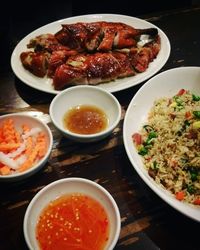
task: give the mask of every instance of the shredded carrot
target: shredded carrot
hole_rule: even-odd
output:
[[[39,146],[38,154],[40,158],[41,157],[42,158],[45,154],[47,150],[47,146],[46,142],[45,135],[44,133],[39,133],[38,137],[37,138],[37,143]]]
[[[0,128],[0,143],[4,141],[3,130],[4,129]]]
[[[33,165],[35,161],[39,150],[39,146],[37,144],[33,149],[27,160],[20,166],[19,171],[20,172],[22,172],[33,166]]]
[[[21,139],[20,138],[20,133],[17,131],[15,131],[15,139],[16,143],[20,143]]]
[[[33,142],[32,137],[28,137],[26,143],[26,148],[25,153],[27,156],[31,153],[33,146]]]
[[[10,167],[6,166],[4,166],[0,168],[0,174],[3,175],[8,175],[12,172],[11,171]]]
[[[12,169],[11,167],[4,164],[0,161],[0,175],[8,175],[14,172],[21,172],[25,171],[33,166],[44,156],[47,151],[47,144],[46,137],[44,133],[40,132],[35,135],[23,137],[23,135],[30,131],[32,129],[26,124],[22,124],[22,132],[20,132],[15,128],[14,121],[11,119],[4,120],[0,129],[0,151],[7,157],[11,157],[14,161],[21,160],[16,164],[18,164],[16,169]],[[2,160],[3,162],[3,157]]]
[[[16,142],[15,141],[15,131],[14,124],[12,120],[13,119],[8,119],[4,121],[3,124],[3,135],[5,142],[10,143]]]
[[[23,127],[22,128],[24,132],[26,132],[30,131],[30,128],[25,124],[21,126]]]
[[[11,150],[16,149],[20,146],[20,143],[1,143],[0,146],[0,151],[4,152],[7,151],[5,152],[9,151],[13,151]]]

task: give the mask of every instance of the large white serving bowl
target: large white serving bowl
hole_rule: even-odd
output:
[[[114,129],[118,124],[121,118],[121,108],[120,104],[115,96],[107,91],[95,86],[74,86],[76,87],[71,87],[61,92],[55,96],[50,105],[49,113],[53,123],[58,130],[66,137],[73,140],[80,142],[92,142],[97,141],[103,139],[112,133]],[[108,119],[108,125],[106,129],[101,132],[93,134],[82,134],[74,133],[64,127],[63,118],[67,111],[71,108],[75,107],[81,105],[88,105],[95,106],[99,108],[104,111]]]
[[[0,116],[0,127],[1,127],[4,121],[8,119],[12,119],[14,123],[15,128],[20,132],[22,130],[22,126],[26,124],[30,129],[33,128],[39,128],[45,134],[47,145],[47,150],[45,155],[35,164],[33,166],[22,172],[17,172],[12,174],[6,175],[0,175],[0,182],[11,182],[20,181],[25,179],[31,176],[41,169],[45,165],[49,158],[52,149],[53,143],[53,137],[50,129],[47,124],[44,123],[44,122],[37,118],[21,112],[22,113],[16,113]]]
[[[174,208],[183,214],[195,220],[200,222],[200,208],[196,206],[190,205],[179,201],[174,198],[169,192],[165,190],[155,183],[153,179],[149,176],[143,164],[141,156],[137,152],[136,148],[133,144],[132,137],[133,133],[138,132],[144,124],[147,119],[147,116],[155,100],[161,97],[171,97],[178,93],[179,89],[184,89],[189,90],[196,94],[200,95],[200,67],[181,67],[168,70],[157,75],[152,78],[145,83],[134,96],[129,105],[125,116],[123,128],[123,138],[126,152],[133,166],[137,172],[147,185],[159,196],[166,202]]]
[[[93,181],[83,178],[79,178],[73,177],[71,178],[66,178],[55,181],[51,183],[38,192],[32,200],[29,205],[26,211],[24,218],[24,222],[23,227],[25,239],[28,246],[30,250],[38,250],[39,248],[38,243],[36,239],[36,225],[40,214],[44,207],[50,202],[63,195],[66,195],[74,193],[79,193],[87,195],[96,200],[102,205],[107,213],[109,220],[110,225],[110,229],[109,238],[105,250],[112,250],[116,244],[118,240],[120,232],[121,226],[121,222],[119,210],[115,201],[109,192],[104,188],[100,185]]]

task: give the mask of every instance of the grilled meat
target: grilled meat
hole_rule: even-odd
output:
[[[70,57],[67,61],[56,69],[55,74],[53,78],[53,84],[55,89],[60,90],[71,84],[75,85],[86,84],[95,85],[102,82],[107,82],[115,79],[121,77],[130,76],[135,74],[135,72],[131,65],[127,54],[125,54],[118,52],[114,52],[100,53],[98,52],[94,54],[79,54],[75,56]]]
[[[21,61],[25,69],[29,70],[33,74],[39,77],[47,76],[53,79],[53,85],[55,89],[60,90],[70,85],[89,84],[95,85],[103,82],[107,82],[119,78],[131,76],[146,70],[151,62],[156,58],[160,50],[160,38],[157,29],[153,28],[147,29],[136,29],[128,25],[122,23],[104,22],[95,22],[91,23],[84,23],[66,24],[62,25],[62,29],[55,34],[43,34],[31,39],[27,47],[34,51],[30,51],[22,52],[20,56]],[[142,35],[151,37],[145,43],[140,41]]]
[[[32,73],[33,74],[39,77],[43,77],[45,76],[47,72],[48,58],[49,57],[48,53],[46,53],[27,51],[29,52],[22,52],[20,56],[21,61],[25,69],[26,69]]]
[[[127,48],[131,47],[136,46],[139,36],[143,34],[148,34],[155,37],[158,33],[157,29],[153,28],[147,29],[136,29],[128,25],[123,23],[105,22],[95,22],[93,23],[84,23],[66,24],[62,25],[62,29],[55,34],[55,37],[60,43],[73,49],[77,49],[79,51],[91,51],[89,52],[99,51],[103,52],[110,51],[114,49],[118,49]]]

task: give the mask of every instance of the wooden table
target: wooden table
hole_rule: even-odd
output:
[[[23,219],[27,206],[36,193],[46,185],[58,179],[72,177],[82,177],[95,181],[104,187],[111,193],[119,207],[121,215],[121,232],[115,250],[124,250],[189,249],[200,249],[199,236],[200,224],[181,214],[160,199],[140,178],[129,161],[124,148],[122,132],[124,116],[129,103],[136,92],[144,83],[115,94],[121,105],[123,111],[122,120],[111,136],[102,141],[84,145],[65,139],[61,136],[52,124],[48,113],[49,105],[54,96],[30,88],[15,77],[9,65],[10,54],[19,40],[34,29],[34,22],[23,23],[21,19],[18,24],[14,22],[10,23],[9,35],[5,30],[6,37],[5,41],[9,47],[7,52],[3,53],[5,61],[1,59],[0,78],[0,114],[24,112],[37,117],[49,125],[53,133],[54,143],[50,158],[43,170],[26,180],[19,183],[7,184],[0,184],[0,250],[27,249],[23,234]],[[166,33],[171,43],[171,54],[168,61],[161,71],[180,66],[200,66],[200,34],[199,30],[200,18],[200,8],[167,12],[148,15],[142,17],[158,26]],[[48,23],[48,19],[38,17],[35,25]]]

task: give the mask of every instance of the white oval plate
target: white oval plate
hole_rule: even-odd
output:
[[[12,69],[17,77],[23,82],[33,88],[49,93],[56,94],[60,92],[54,89],[52,85],[52,79],[46,77],[42,78],[37,77],[32,74],[23,67],[20,60],[20,56],[21,52],[28,50],[26,45],[29,43],[30,39],[42,34],[49,33],[55,33],[61,29],[61,24],[64,24],[80,22],[94,22],[99,21],[122,22],[132,26],[136,28],[151,28],[153,27],[158,29],[161,40],[161,49],[156,59],[150,64],[148,69],[144,72],[140,73],[135,76],[115,80],[108,83],[101,84],[97,85],[110,92],[116,92],[133,86],[138,84],[151,77],[163,67],[168,59],[171,50],[170,43],[167,37],[163,31],[156,26],[144,20],[137,18],[123,15],[111,14],[93,14],[91,15],[86,15],[73,17],[56,21],[48,24],[37,29],[29,34],[18,43],[13,52],[11,58],[11,65]]]
[[[159,196],[166,202],[180,212],[193,219],[200,222],[200,208],[186,203],[181,202],[174,198],[168,191],[156,184],[154,180],[149,176],[143,164],[141,156],[137,152],[133,144],[132,138],[132,134],[139,131],[144,124],[146,120],[151,107],[153,106],[153,102],[157,99],[161,97],[171,97],[177,93],[180,89],[184,89],[189,90],[196,94],[200,95],[200,67],[182,67],[169,70],[161,73],[155,76],[146,82],[139,90],[133,98],[130,103],[127,110],[124,121],[123,132],[123,138],[126,152],[133,166],[137,172],[146,184]]]

